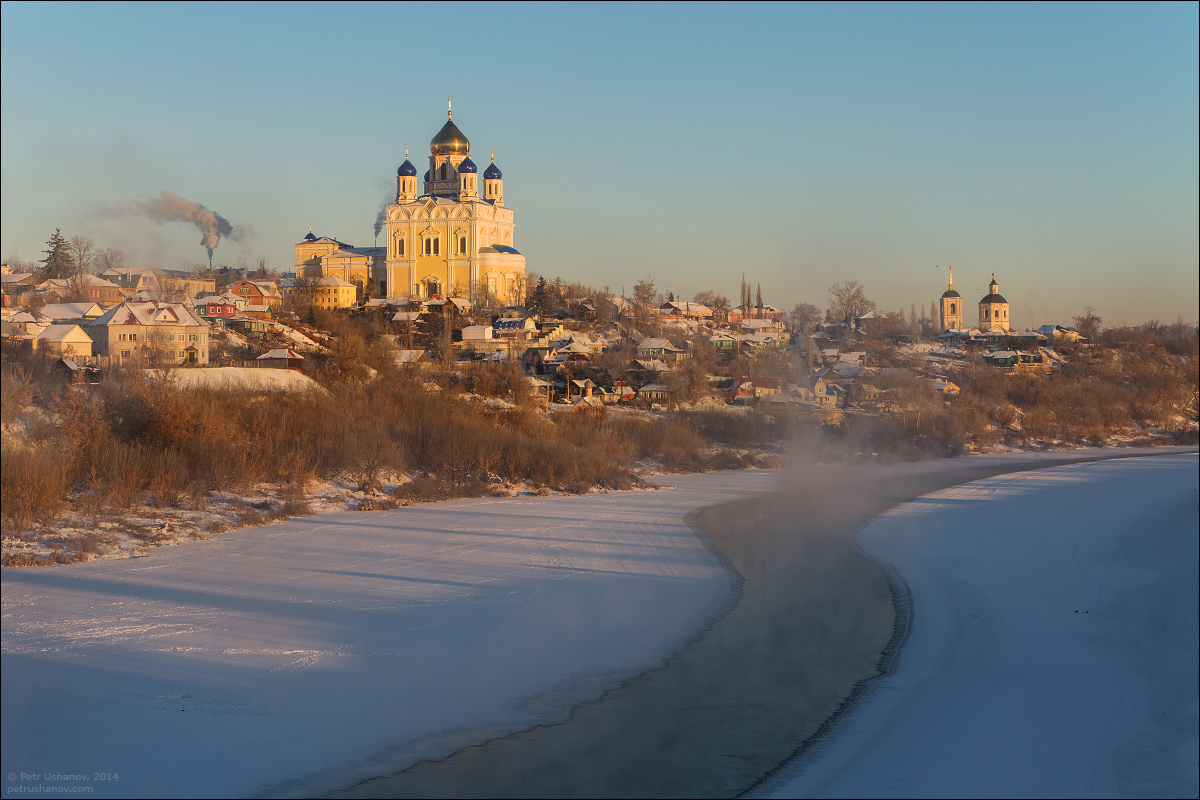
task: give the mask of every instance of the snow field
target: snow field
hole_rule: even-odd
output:
[[[1193,454],[1074,465],[994,478],[927,495],[882,515],[861,532],[858,542],[867,553],[891,565],[908,586],[912,607],[910,632],[892,668],[825,737],[772,783],[773,797],[1197,796],[1198,711],[1197,560],[1197,456]]]
[[[3,765],[7,789],[29,790],[21,774],[120,775],[118,780],[89,782],[95,796],[244,796],[257,793],[317,794],[544,721],[561,719],[570,707],[658,664],[704,627],[728,599],[733,581],[683,520],[694,508],[775,488],[775,472],[748,472],[692,477],[679,489],[564,497],[457,501],[382,512],[341,512],[233,532],[217,539],[155,550],[150,558],[98,561],[63,569],[6,569],[3,573]]]

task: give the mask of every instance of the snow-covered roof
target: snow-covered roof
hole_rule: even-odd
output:
[[[37,336],[39,341],[50,342],[86,342],[90,344],[92,340],[78,324],[52,324],[43,329]]]
[[[110,309],[87,325],[92,326],[125,325],[159,326],[208,327],[207,322],[197,315],[191,307],[186,304],[156,301],[146,301],[142,302],[126,301]]]
[[[272,360],[295,359],[303,359],[303,356],[290,349],[283,348],[281,349],[273,349],[257,357],[256,360]]]
[[[77,319],[87,317],[100,317],[103,313],[103,308],[95,302],[76,302],[72,303],[65,303],[47,304],[40,311],[55,320],[70,319]]]
[[[317,283],[321,286],[331,287],[354,288],[355,285],[339,278],[335,276],[329,276],[318,279]]]

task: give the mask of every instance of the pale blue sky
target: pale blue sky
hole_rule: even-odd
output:
[[[711,287],[735,297],[743,271],[774,305],[826,304],[829,283],[855,278],[883,310],[923,308],[944,289],[946,263],[955,264],[956,287],[972,302],[995,272],[1018,325],[1066,322],[1090,303],[1111,323],[1199,318],[1198,4],[803,5],[237,4],[2,4],[2,255],[34,259],[55,226],[124,248],[139,266],[185,266],[207,258],[192,228],[107,219],[99,210],[168,190],[202,203],[255,233],[217,248],[216,262],[292,266],[292,245],[308,230],[369,246],[377,210],[409,145],[422,173],[429,140],[443,123],[447,93],[455,96],[455,117],[481,167],[494,147],[529,270],[619,290],[648,275],[681,297]]]

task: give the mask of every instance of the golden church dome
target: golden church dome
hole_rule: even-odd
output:
[[[430,145],[431,155],[449,155],[460,154],[465,155],[469,154],[469,141],[449,118],[444,125],[431,141]]]

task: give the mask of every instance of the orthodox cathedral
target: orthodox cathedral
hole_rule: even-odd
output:
[[[993,271],[988,294],[979,301],[978,308],[978,329],[983,332],[1007,333],[1010,329],[1009,320],[1009,302],[998,292],[999,286]],[[963,301],[961,295],[953,289],[953,279],[951,266],[948,290],[941,296],[940,305],[941,326],[943,330],[959,331],[963,329]]]
[[[467,297],[474,303],[488,302],[521,303],[525,290],[525,259],[513,246],[513,210],[504,205],[502,174],[493,159],[482,175],[482,188],[478,168],[470,157],[470,143],[453,121],[450,107],[447,120],[430,143],[429,165],[418,193],[417,170],[407,156],[398,169],[395,202],[386,206],[384,213],[385,247],[356,248],[330,238],[309,234],[295,246],[297,277],[335,277],[365,286],[369,280],[376,297],[428,297],[450,295]]]

